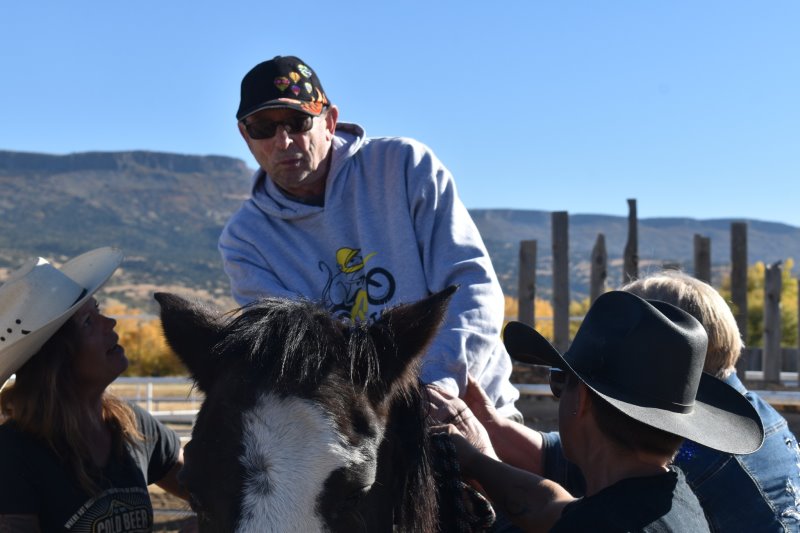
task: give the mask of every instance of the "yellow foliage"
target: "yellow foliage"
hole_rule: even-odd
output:
[[[764,312],[764,298],[766,265],[762,262],[758,262],[748,268],[747,275],[747,332],[745,344],[752,347],[763,346]],[[790,258],[781,263],[781,300],[780,304],[781,326],[781,345],[790,347],[797,346],[798,303],[798,280],[791,276],[795,261]],[[736,310],[731,301],[731,283],[730,276],[726,276],[719,291],[729,304],[735,314]]]
[[[130,363],[128,368],[123,375],[130,376],[152,376],[185,375],[187,370],[166,343],[162,333],[161,324],[159,319],[144,315],[141,310],[129,308],[121,304],[112,304],[103,309],[104,314],[117,320],[116,331],[120,337],[119,344],[124,347]]]
[[[587,297],[581,301],[571,301],[569,307],[570,322],[569,323],[570,339],[574,338],[575,335],[582,322],[583,318],[588,311],[591,305],[590,298]]]
[[[553,325],[552,321],[553,315],[553,310],[549,301],[537,298],[534,301],[534,311],[535,327],[538,332],[548,339],[552,340],[553,334]],[[510,320],[518,320],[518,300],[510,296],[505,295],[505,320],[504,325]]]
[[[504,312],[506,317],[516,317],[518,314],[518,300],[508,295],[504,295],[504,300],[505,308]]]

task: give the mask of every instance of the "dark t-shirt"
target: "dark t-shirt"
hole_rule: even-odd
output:
[[[42,531],[101,532],[105,533],[151,531],[153,526],[153,511],[146,485],[161,479],[176,463],[180,449],[180,441],[176,434],[165,427],[142,409],[132,404],[140,431],[145,441],[139,446],[127,446],[122,460],[112,458],[109,464],[102,472],[102,479],[96,480],[102,489],[94,497],[83,490],[69,469],[61,463],[49,447],[39,440],[19,431],[13,422],[0,425],[0,514],[33,514],[38,516]]]
[[[565,507],[559,520],[550,531],[555,532],[646,532],[650,533],[685,532],[700,533],[709,531],[707,522],[698,500],[686,482],[683,473],[676,467],[667,472],[653,476],[625,479],[592,495],[569,504]]]

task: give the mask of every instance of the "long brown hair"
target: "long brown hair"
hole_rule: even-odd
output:
[[[59,459],[67,464],[77,478],[82,488],[91,494],[95,494],[99,488],[95,480],[98,469],[91,460],[92,444],[81,427],[81,418],[84,414],[75,385],[71,362],[76,352],[78,331],[73,319],[69,319],[59,330],[39,351],[17,371],[14,385],[4,390],[0,396],[0,410],[9,419],[5,422],[13,421],[20,430],[41,440],[49,446]],[[102,417],[112,432],[114,447],[111,453],[121,457],[125,444],[136,446],[143,438],[138,429],[134,412],[126,402],[107,391],[102,396]]]

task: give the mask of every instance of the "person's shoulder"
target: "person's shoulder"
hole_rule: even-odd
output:
[[[126,400],[125,403],[132,411],[135,417],[140,430],[145,430],[150,425],[157,423],[157,421],[151,413],[134,402]]]
[[[414,138],[403,136],[383,136],[379,137],[369,137],[365,138],[364,147],[368,147],[368,146],[385,148],[389,147],[394,148],[403,148],[413,150],[430,151],[430,148],[422,142]]]
[[[142,417],[150,416],[147,410],[139,406],[137,402],[127,399],[122,399],[123,403],[134,412],[137,417],[143,416]]]
[[[765,433],[768,434],[776,428],[787,425],[786,419],[771,405],[761,396],[757,393],[748,389],[745,396],[757,411],[764,427]]]
[[[8,442],[12,440],[19,440],[25,437],[24,433],[20,430],[17,424],[12,420],[8,420],[1,424],[0,425],[0,442]]]
[[[0,425],[0,450],[4,450],[2,456],[7,459],[11,459],[16,453],[26,454],[42,448],[41,442],[37,438],[22,431],[14,421],[8,421]]]
[[[438,161],[432,149],[418,140],[408,137],[386,137],[370,137],[365,140],[359,151],[361,157],[370,160],[394,161],[395,162],[402,161],[415,167],[421,165],[435,166]]]

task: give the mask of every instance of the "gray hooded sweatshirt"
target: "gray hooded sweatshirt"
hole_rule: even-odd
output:
[[[338,123],[333,142],[333,153],[322,206],[308,205],[289,198],[260,169],[255,173],[251,196],[229,220],[218,243],[235,300],[244,305],[262,296],[302,297],[320,302],[336,315],[356,320],[375,320],[384,308],[418,300],[454,284],[460,285],[450,303],[447,320],[424,356],[421,379],[427,383],[435,383],[454,394],[465,389],[468,370],[495,402],[500,413],[506,416],[517,413],[514,403],[520,394],[509,381],[511,362],[499,335],[504,315],[504,297],[480,234],[458,196],[451,174],[425,145],[408,138],[367,138],[362,128],[356,124]]]

